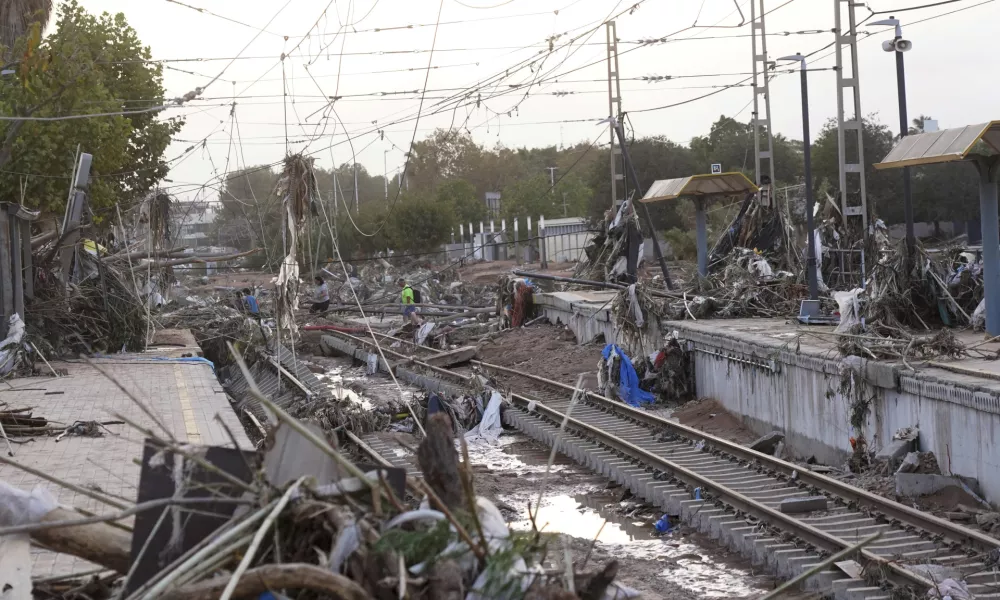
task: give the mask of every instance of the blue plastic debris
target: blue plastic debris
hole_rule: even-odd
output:
[[[702,500],[702,487],[698,487],[694,489],[694,499],[697,500]]]
[[[615,353],[621,358],[619,374],[619,386],[618,393],[621,400],[636,408],[645,403],[652,403],[654,399],[653,395],[639,387],[639,378],[627,354],[615,344],[607,344],[601,353],[606,362]]]
[[[665,533],[670,531],[671,527],[668,515],[664,514],[659,520],[655,522],[654,526],[657,531],[661,533]]]

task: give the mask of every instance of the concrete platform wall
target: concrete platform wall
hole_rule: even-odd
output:
[[[650,352],[661,349],[663,342],[659,327],[653,324],[642,340],[642,348],[633,348],[619,340],[610,307],[615,292],[611,291],[583,292],[554,292],[535,295],[534,301],[537,309],[551,324],[567,326],[574,334],[579,344],[589,343],[602,335],[606,343],[617,343],[629,353]]]
[[[1000,396],[993,381],[946,375],[936,369],[914,373],[890,364],[800,350],[723,334],[712,334],[677,322],[668,326],[679,331],[694,349],[697,395],[716,399],[755,432],[762,435],[775,429],[784,432],[791,448],[806,457],[811,455],[824,464],[842,464],[851,454],[851,396],[841,393],[842,378],[852,371],[863,374],[863,395],[871,401],[864,432],[875,449],[890,441],[894,432],[903,427],[920,427],[920,450],[934,452],[944,473],[976,478],[988,502],[1000,504]]]

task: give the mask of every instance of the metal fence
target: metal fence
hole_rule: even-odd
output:
[[[465,260],[482,260],[486,261],[513,260],[519,263],[540,263],[543,268],[550,262],[572,262],[581,260],[585,256],[584,249],[594,236],[584,218],[563,218],[547,220],[543,216],[533,220],[529,217],[521,219],[480,222],[476,231],[473,223],[463,224],[453,231],[451,244],[446,244],[442,251],[448,261]]]

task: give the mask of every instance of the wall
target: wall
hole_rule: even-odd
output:
[[[547,232],[545,237],[546,253],[546,259],[550,262],[572,262],[583,259],[586,255],[584,249],[594,235],[584,231],[556,235],[552,235]]]
[[[872,401],[864,432],[874,448],[880,448],[899,428],[919,426],[919,450],[934,452],[944,473],[976,478],[984,495],[990,503],[1000,503],[1000,384],[995,381],[959,375],[939,369],[927,369],[914,373],[887,363],[868,361],[856,357],[834,358],[816,349],[793,351],[782,347],[725,334],[713,334],[673,321],[663,329],[676,328],[694,351],[697,394],[717,399],[759,435],[776,429],[785,433],[788,444],[801,457],[813,456],[822,463],[841,465],[851,454],[850,398],[841,393],[841,382],[852,375],[863,385],[864,396]]]

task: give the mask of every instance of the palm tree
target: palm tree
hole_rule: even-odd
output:
[[[31,24],[37,22],[44,28],[48,21],[52,11],[53,4],[52,0],[0,0],[0,47],[7,49],[11,48],[16,40],[27,32]]]

